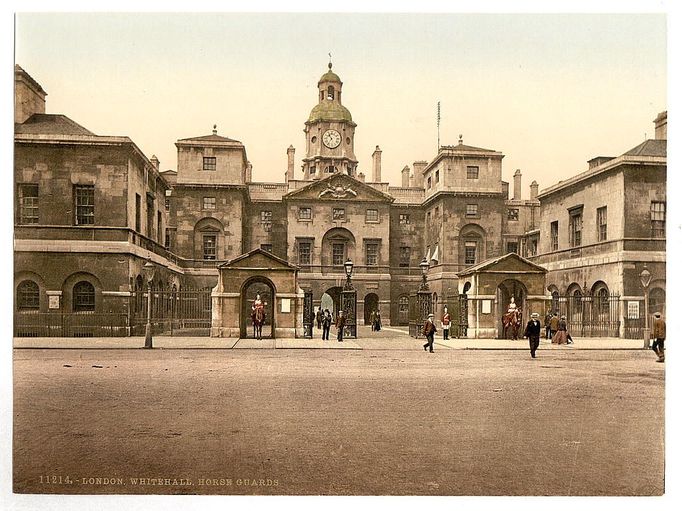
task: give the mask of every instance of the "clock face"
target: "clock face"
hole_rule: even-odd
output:
[[[341,141],[341,137],[338,131],[331,129],[333,130],[327,130],[323,135],[322,139],[324,144],[329,148],[335,148],[339,145]]]

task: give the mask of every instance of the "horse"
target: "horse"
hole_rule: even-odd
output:
[[[253,335],[255,339],[262,340],[262,328],[265,321],[265,313],[263,307],[257,307],[252,310],[251,318],[253,326],[254,333]]]
[[[511,336],[511,340],[518,340],[518,332],[521,325],[521,313],[518,309],[513,311],[505,313],[502,318],[503,327],[504,331],[504,338],[508,338],[508,331],[511,326]]]

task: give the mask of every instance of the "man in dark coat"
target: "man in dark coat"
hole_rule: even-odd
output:
[[[434,315],[430,313],[423,327],[423,334],[427,338],[427,343],[423,345],[425,351],[434,352],[433,348],[434,336],[437,330],[435,325],[433,321]]]
[[[551,324],[552,314],[550,310],[548,310],[544,320],[545,333],[545,337],[546,339],[550,339],[552,335],[551,330]]]
[[[332,318],[329,309],[325,309],[322,320],[322,340],[329,340],[329,332],[332,321]]]
[[[346,320],[343,310],[339,310],[336,322],[337,334],[337,338],[338,342],[343,342],[343,338],[344,328]]]
[[[538,313],[531,313],[531,320],[527,324],[524,334],[524,337],[528,337],[530,349],[532,359],[537,357],[535,353],[539,346],[540,338],[541,326]]]
[[[554,312],[551,319],[550,320],[550,338],[553,338],[557,331],[558,331],[559,327],[560,320],[557,312]]]
[[[652,349],[658,356],[657,362],[664,362],[664,342],[666,335],[666,322],[662,319],[660,311],[654,314],[655,319],[653,323],[652,336],[655,339],[652,345]]]

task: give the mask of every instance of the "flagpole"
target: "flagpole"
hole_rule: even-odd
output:
[[[437,104],[437,153],[439,152],[440,148],[440,128],[441,110],[440,101],[438,101]]]

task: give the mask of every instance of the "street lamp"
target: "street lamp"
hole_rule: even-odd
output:
[[[151,323],[152,301],[151,293],[152,294],[151,286],[154,276],[155,270],[155,266],[151,261],[150,257],[143,266],[143,272],[147,281],[147,319],[145,331],[145,344],[144,348],[149,349],[153,348],[152,341],[152,327]]]
[[[425,256],[419,264],[422,274],[422,282],[420,287],[420,291],[428,290],[427,276],[430,266]]]
[[[645,349],[649,349],[650,333],[648,321],[648,288],[650,284],[652,276],[651,273],[645,265],[639,276],[640,278],[640,282],[644,290],[645,306],[645,323],[643,335],[644,347]]]
[[[344,289],[345,290],[353,290],[351,279],[354,264],[349,257],[345,263],[344,262],[344,267],[347,279]]]

